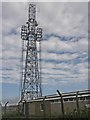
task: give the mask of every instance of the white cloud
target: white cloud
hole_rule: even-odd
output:
[[[73,60],[77,58],[79,56],[76,54],[62,54],[48,53],[44,53],[43,51],[42,55],[42,59],[46,60],[50,60],[63,61]]]
[[[87,62],[83,63],[79,63],[75,64],[71,63],[67,64],[68,63],[59,63],[61,64],[53,63],[49,63],[45,62],[45,64],[43,61],[42,66],[42,72],[43,84],[47,84],[47,86],[50,82],[54,81],[58,84],[63,82],[62,81],[66,82],[67,84],[70,83],[74,83],[79,82],[77,83],[82,82],[88,82],[88,64]]]
[[[21,3],[17,2],[18,3],[14,2],[16,3],[10,2],[4,2],[6,3],[2,3],[2,14],[3,24],[2,28],[3,30],[3,34],[6,34],[7,35],[13,32],[12,30],[16,31],[17,29],[21,27],[21,25],[25,24],[25,20],[27,19],[27,13],[26,15],[27,11],[28,10],[26,10],[24,5],[26,4],[22,2]]]
[[[72,35],[78,35],[87,34],[87,30],[88,26],[87,24],[88,20],[88,3],[39,3],[40,7],[40,11],[42,11],[38,14],[38,18],[40,25],[44,28],[44,32],[48,34],[52,33],[60,35],[66,35],[66,36],[70,35],[74,36]],[[83,7],[80,7],[81,6]]]
[[[63,52],[70,52],[68,51],[75,52],[87,52],[88,50],[88,39],[86,38],[81,38],[83,39],[77,38],[79,39],[78,41],[74,40],[74,42],[72,38],[72,41],[68,40],[69,41],[62,41],[60,38],[56,37],[51,37],[46,41],[42,41],[42,51],[48,51]],[[76,38],[74,38],[74,39],[78,39]]]
[[[48,3],[36,3],[38,8],[37,11],[37,18],[39,25],[39,27],[42,27],[44,36],[45,36],[45,34],[51,35],[52,34],[57,35],[61,37],[72,37],[72,36],[76,37],[71,40],[65,41],[58,37],[54,36],[52,36],[46,40],[45,41],[43,40],[41,46],[42,44],[42,57],[44,60],[48,60],[48,62],[42,62],[42,71],[45,75],[42,74],[43,85],[44,84],[46,84],[51,85],[51,81],[53,85],[57,85],[58,83],[67,84],[71,82],[83,82],[87,81],[87,60],[85,63],[85,61],[87,57],[88,48],[87,31],[88,9],[88,4],[86,3],[50,3],[46,2]],[[3,63],[4,67],[10,68],[14,69],[10,71],[6,70],[5,71],[5,77],[11,77],[11,79],[4,80],[3,82],[16,83],[20,82],[20,74],[18,65],[20,65],[20,58],[21,50],[20,27],[26,23],[27,17],[27,10],[25,9],[26,3],[11,3],[7,2],[9,3],[3,3],[3,55],[3,59],[4,57]],[[58,64],[56,62],[58,61],[66,61],[61,63]],[[68,52],[66,53],[60,54],[59,52]],[[50,62],[50,60],[55,60],[55,62]],[[77,59],[79,57],[80,62],[79,63]],[[19,59],[14,59],[14,57],[18,58]],[[75,60],[77,60],[77,63],[75,63]],[[70,62],[71,60],[71,63],[67,63]],[[78,37],[78,42],[77,40]],[[57,69],[52,69],[55,68]]]

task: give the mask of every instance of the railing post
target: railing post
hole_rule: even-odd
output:
[[[59,95],[61,99],[61,104],[62,116],[64,116],[64,110],[63,99],[62,95],[59,91],[58,89],[57,92]]]

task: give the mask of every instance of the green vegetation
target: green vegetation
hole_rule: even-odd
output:
[[[73,112],[67,114],[67,113],[63,116],[66,118],[88,118],[89,117],[90,109],[86,109],[86,108],[83,110],[84,109],[80,110],[79,114],[76,110],[73,110]]]
[[[3,116],[2,120],[65,120],[63,119],[68,120],[72,120],[76,119],[74,120],[79,119],[79,120],[82,119],[89,120],[90,118],[89,119],[90,109],[83,109],[85,110],[80,110],[80,112],[78,115],[77,111],[73,110],[73,112],[69,113],[65,113],[65,115],[64,116],[52,117],[46,118],[48,117],[42,118],[44,117],[40,118],[42,117],[35,117],[35,116],[31,118],[26,118],[25,116],[21,115],[19,111],[18,110],[14,111],[8,112],[5,114]]]
[[[3,118],[10,118],[21,117],[20,113],[17,111],[10,111],[12,112],[7,112],[7,113],[2,115]]]
[[[18,108],[15,110],[3,112],[2,117],[3,119],[8,118],[20,118],[22,116]]]

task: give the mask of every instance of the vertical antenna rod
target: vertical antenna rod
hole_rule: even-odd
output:
[[[39,49],[37,44],[41,45],[42,35],[42,28],[37,27],[38,25],[36,19],[36,6],[33,4],[29,4],[28,17],[28,21],[25,27],[24,24],[21,28],[21,39],[25,42],[22,42],[22,55],[23,53],[22,58],[23,56],[22,61],[22,72],[21,89],[21,100],[29,100],[27,99],[31,100],[36,98],[40,96],[42,96],[41,83],[41,68],[40,64],[41,66],[40,60],[41,60],[40,56],[41,58],[40,51],[41,53],[41,48],[39,45]]]

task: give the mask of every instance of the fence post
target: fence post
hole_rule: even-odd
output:
[[[27,116],[28,118],[28,106],[27,108],[28,104],[26,100],[24,100],[23,107],[23,112],[26,118]]]
[[[20,115],[23,115],[22,104],[22,102],[21,99],[18,103],[18,108]]]
[[[45,103],[46,95],[43,99],[43,106],[44,110],[43,108],[44,117],[44,119],[46,115],[45,111],[46,113]]]
[[[61,105],[62,115],[64,118],[64,110],[63,99],[62,95],[59,91],[58,89],[57,92],[59,95],[61,99]]]
[[[0,101],[0,120],[1,120],[2,116],[2,103]]]
[[[6,115],[7,105],[9,102],[9,101],[5,103],[5,108],[4,115],[5,113]]]
[[[79,91],[77,91],[76,94],[76,99],[77,111],[79,115],[80,113],[79,105],[79,101],[78,97]]]

